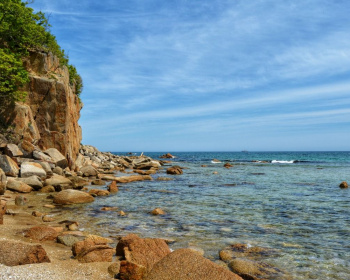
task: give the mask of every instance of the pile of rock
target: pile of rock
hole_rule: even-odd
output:
[[[81,189],[92,181],[99,185],[103,185],[107,181],[115,181],[118,183],[124,183],[143,180],[153,180],[149,175],[157,172],[161,166],[160,162],[145,156],[118,156],[111,153],[105,153],[98,151],[95,147],[81,145],[79,153],[75,162],[70,162],[56,148],[50,148],[43,151],[38,147],[23,140],[20,146],[13,144],[2,144],[0,147],[0,195],[4,194],[6,189],[16,192],[25,193],[33,191],[51,192],[54,191],[58,192],[69,189]],[[125,169],[131,169],[139,175],[117,177],[113,175],[117,171],[124,171]],[[106,192],[102,193],[97,191],[93,195],[106,195]]]

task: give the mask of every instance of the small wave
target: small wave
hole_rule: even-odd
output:
[[[271,163],[278,163],[291,164],[295,162],[294,160],[288,161],[276,160],[272,160]]]

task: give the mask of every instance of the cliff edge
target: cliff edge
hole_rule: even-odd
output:
[[[29,73],[29,77],[30,81],[25,86],[23,90],[28,93],[24,102],[17,102],[5,104],[0,104],[0,144],[5,143],[12,143],[16,144],[20,147],[24,145],[32,145],[40,147],[43,151],[49,148],[55,148],[61,152],[67,159],[70,164],[74,163],[79,153],[79,149],[82,138],[82,130],[78,123],[82,104],[78,96],[75,92],[75,86],[70,83],[68,67],[64,66],[60,66],[59,59],[51,53],[41,52],[30,52],[28,56],[23,59],[24,66]]]

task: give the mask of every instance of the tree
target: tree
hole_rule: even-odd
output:
[[[58,44],[54,35],[50,34],[48,21],[43,12],[34,13],[32,8],[27,7],[28,3],[20,0],[0,0],[0,47],[1,51],[0,62],[1,75],[0,82],[0,96],[3,98],[8,97],[14,100],[20,100],[23,96],[23,92],[17,90],[27,82],[28,74],[21,64],[21,58],[28,55],[28,50],[33,50],[51,52],[59,58],[61,66],[67,66],[69,70],[71,86],[75,86],[77,95],[80,94],[83,86],[81,77],[77,72],[75,67],[69,64],[68,57]]]

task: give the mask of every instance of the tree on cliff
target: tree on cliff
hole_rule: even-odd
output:
[[[22,58],[28,55],[28,50],[51,52],[59,58],[61,66],[67,66],[69,71],[71,85],[75,87],[77,96],[81,93],[83,84],[80,76],[73,65],[69,65],[68,61],[68,57],[58,44],[54,35],[50,34],[48,21],[43,12],[34,13],[33,9],[26,6],[30,3],[19,0],[0,0],[0,103],[2,99],[9,99],[15,101],[23,99],[26,94],[19,89],[28,81],[28,72],[23,68]]]

